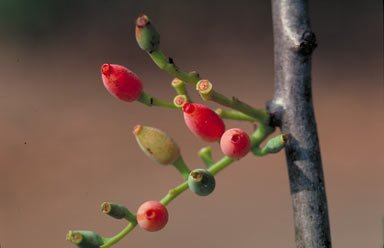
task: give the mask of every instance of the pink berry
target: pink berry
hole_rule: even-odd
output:
[[[184,112],[184,119],[186,124],[192,133],[206,141],[211,142],[218,141],[224,132],[225,130],[225,126],[223,121],[214,111],[207,107],[201,104],[185,102],[182,108]]]
[[[115,64],[103,64],[101,68],[102,78],[104,85],[109,92],[116,97],[123,101],[132,102],[138,99],[142,93],[143,88],[141,80],[137,76],[137,75],[128,69],[123,66]]]
[[[160,203],[161,202],[153,201],[147,201],[140,206],[137,212],[137,220],[140,227],[148,231],[152,232],[161,230],[167,223],[168,221],[168,212],[165,206]]]
[[[245,156],[250,150],[251,144],[249,136],[242,130],[238,128],[233,128],[228,130],[222,135],[220,143],[221,149],[226,156],[236,159],[237,158],[241,158]]]

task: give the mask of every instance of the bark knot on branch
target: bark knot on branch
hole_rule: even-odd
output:
[[[305,31],[302,36],[300,42],[299,49],[299,53],[303,55],[308,55],[312,54],[312,53],[317,46],[316,35],[311,31]]]

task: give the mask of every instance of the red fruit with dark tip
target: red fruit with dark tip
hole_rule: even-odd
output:
[[[114,96],[123,101],[132,102],[138,99],[142,93],[143,89],[142,83],[140,79],[138,78],[136,74],[131,71],[123,66],[115,64],[103,64],[101,68],[102,78],[104,85],[109,92]]]
[[[148,231],[152,232],[160,230],[167,224],[168,220],[168,212],[165,206],[160,203],[161,202],[153,201],[147,201],[140,206],[137,212],[137,220],[140,227]]]
[[[186,102],[182,107],[184,114],[184,119],[186,124],[192,133],[206,141],[211,142],[218,141],[224,132],[225,130],[225,126],[223,121],[214,111],[207,107],[201,104],[193,103]]]
[[[249,136],[242,130],[238,128],[233,128],[228,130],[222,135],[220,143],[221,149],[226,156],[230,157],[235,159],[244,157],[250,150],[251,146],[251,142]]]

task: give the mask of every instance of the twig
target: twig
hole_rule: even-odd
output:
[[[275,75],[275,96],[268,106],[269,110],[273,117],[273,123],[281,128],[282,132],[289,135],[290,141],[286,148],[286,154],[294,216],[296,245],[297,248],[331,248],[331,243],[328,210],[318,137],[312,101],[311,82],[311,54],[316,45],[316,38],[309,25],[308,8],[307,0],[272,0],[274,43]]]

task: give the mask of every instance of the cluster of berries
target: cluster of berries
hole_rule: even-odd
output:
[[[233,159],[238,159],[243,157],[251,150],[251,142],[249,137],[246,132],[238,128],[229,129],[225,131],[225,126],[223,120],[214,111],[202,104],[192,103],[185,101],[181,106],[184,113],[184,119],[187,126],[191,132],[205,141],[210,142],[215,142],[219,141],[222,152],[227,156]],[[104,64],[101,68],[103,84],[111,94],[121,100],[131,102],[138,100],[143,92],[143,87],[141,82],[137,75],[128,69],[120,65],[114,64]],[[154,128],[137,125],[133,131],[142,150],[149,156],[161,164],[172,164],[180,155],[178,146],[166,134],[159,130]],[[150,231],[156,231],[162,229],[168,221],[168,213],[166,207],[159,202],[155,201],[149,201],[142,204],[137,211],[137,220],[139,225],[144,229]],[[215,189],[215,180],[213,175],[206,169],[197,169],[190,172],[187,180],[190,190],[198,195],[203,196],[209,195]]]

